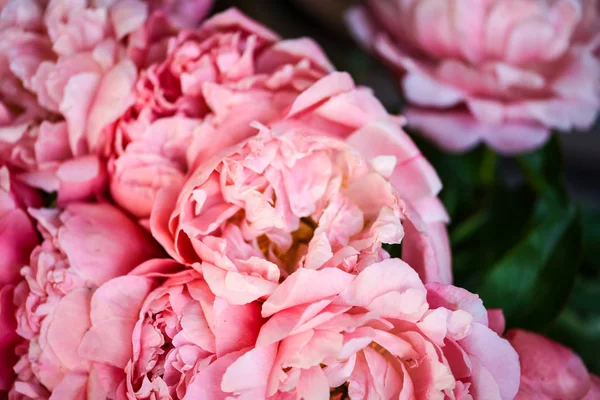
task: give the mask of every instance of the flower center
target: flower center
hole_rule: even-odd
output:
[[[377,343],[376,342],[372,342],[369,344],[369,348],[370,347],[376,351],[378,353],[385,356],[387,354],[387,350]]]
[[[292,245],[285,252],[276,245],[265,235],[263,235],[257,239],[258,246],[267,259],[271,259],[273,255],[276,257],[275,263],[278,264],[283,273],[281,278],[284,279],[290,274],[294,272],[300,259],[306,252],[307,247],[314,234],[317,224],[311,217],[301,218],[298,229],[292,232]]]
[[[330,400],[345,400],[350,399],[348,392],[348,383],[344,383],[344,384],[336,388],[330,389]]]

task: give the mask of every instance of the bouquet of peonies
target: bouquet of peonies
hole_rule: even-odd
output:
[[[404,118],[389,114],[368,88],[355,85],[349,74],[336,71],[316,42],[306,38],[286,40],[234,8],[205,19],[212,4],[205,0],[98,0],[10,0],[0,3],[0,397],[11,399],[305,399],[462,399],[599,398],[600,384],[573,352],[536,334],[515,329],[505,333],[502,311],[486,309],[477,295],[453,286],[446,211],[438,197],[441,185],[438,175],[403,129]]]

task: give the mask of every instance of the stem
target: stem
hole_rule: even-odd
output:
[[[528,160],[521,156],[515,157],[515,159],[529,186],[540,196],[542,196],[546,192],[549,185],[546,183],[545,179],[538,174],[528,161]]]
[[[515,159],[528,184],[536,193],[540,198],[544,198],[553,202],[561,203],[566,202],[566,183],[563,170],[562,169],[563,159],[558,136],[555,135],[545,146],[532,153],[518,156]]]
[[[483,184],[487,186],[491,186],[494,183],[496,175],[496,167],[498,163],[498,156],[494,151],[489,148],[485,148],[482,162],[480,172],[480,177]]]

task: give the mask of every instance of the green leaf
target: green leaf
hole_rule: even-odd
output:
[[[547,333],[551,337],[576,351],[584,360],[591,372],[596,374],[600,374],[600,359],[598,356],[600,349],[600,280],[580,277],[577,281],[569,303],[568,308],[563,311],[557,321],[552,325]]]
[[[526,187],[511,189],[499,186],[490,191],[491,201],[487,207],[472,218],[451,226],[451,241],[453,253],[453,268],[455,284],[473,291],[477,290],[483,278],[487,272],[501,257],[518,243],[525,233],[528,227],[528,222],[533,211],[535,198],[532,192]]]
[[[577,274],[580,261],[582,240],[579,212],[576,206],[550,208],[544,200],[536,205],[535,217],[525,236],[490,269],[483,279],[478,291],[487,307],[503,309],[509,326],[516,326],[536,330],[547,326],[560,312],[565,305]]]
[[[568,196],[566,186],[566,181],[564,171],[562,150],[557,135],[553,135],[547,144],[535,152],[515,158],[529,184],[540,196],[557,203],[566,203]]]
[[[584,206],[582,209],[583,231],[583,238],[584,256],[582,268],[582,272],[583,272],[590,276],[596,276],[600,275],[600,209]],[[600,302],[598,306],[600,308]]]
[[[566,188],[561,149],[557,138],[553,137],[545,146],[534,152],[511,159],[500,159],[492,151],[482,146],[462,155],[445,154],[422,140],[416,139],[420,148],[437,170],[444,185],[441,197],[452,219],[449,229],[452,248],[454,280],[455,284],[481,294],[487,307],[503,307],[509,325],[538,330],[546,327],[556,318],[567,301],[580,266],[582,237],[579,210],[570,202]],[[514,174],[520,170],[522,174],[521,180]]]
[[[472,216],[472,214],[482,209],[489,198],[488,194],[491,187],[492,177],[496,170],[496,155],[482,146],[461,155],[448,154],[441,151],[417,135],[413,135],[413,138],[424,155],[433,165],[444,185],[440,196],[447,209],[453,221],[461,221]]]

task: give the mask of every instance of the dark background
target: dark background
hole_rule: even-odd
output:
[[[357,83],[373,88],[377,96],[391,112],[398,112],[402,105],[402,100],[397,88],[397,80],[376,60],[360,50],[346,32],[341,17],[341,10],[355,1],[351,0],[217,0],[215,10],[219,11],[235,6],[251,17],[266,25],[284,38],[291,38],[309,36],[320,44],[337,69],[350,72]],[[597,120],[595,127],[587,132],[574,132],[561,135],[560,139],[564,153],[569,190],[575,199],[590,206],[600,207],[600,124]],[[509,164],[505,173],[510,176],[512,172]]]

